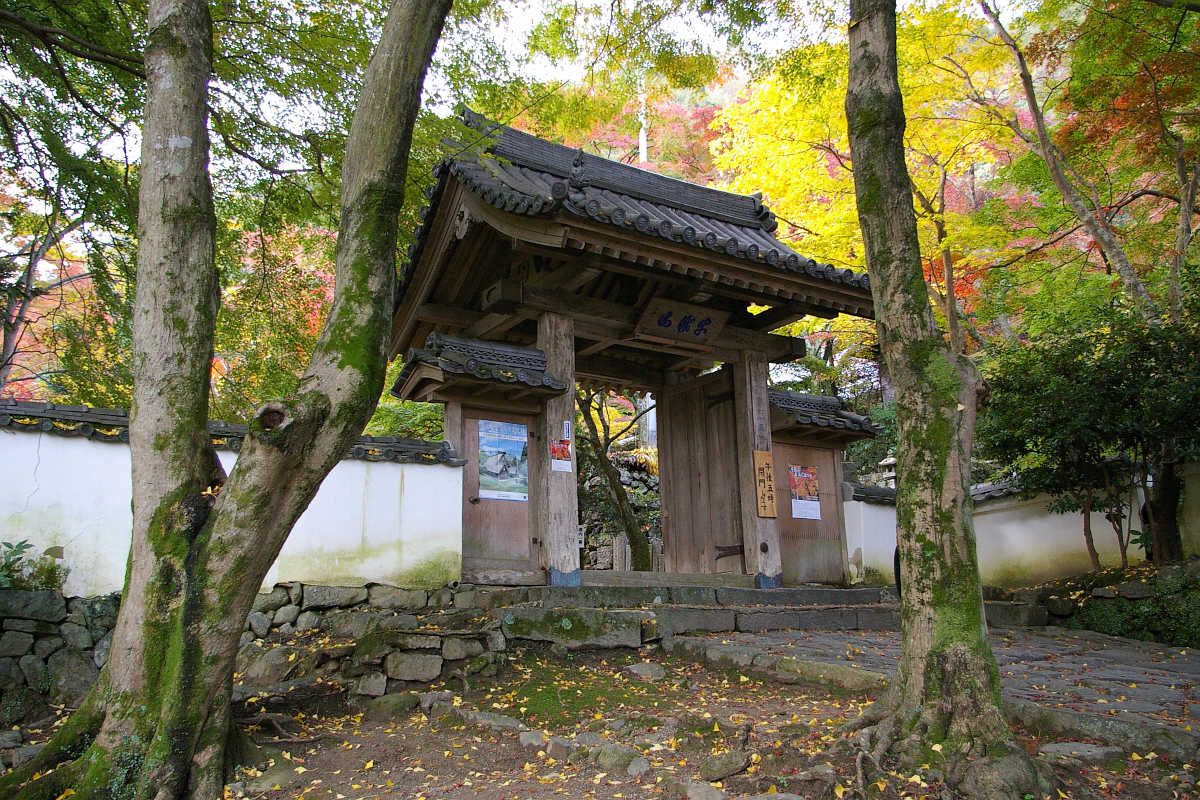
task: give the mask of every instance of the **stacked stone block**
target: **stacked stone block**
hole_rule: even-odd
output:
[[[31,693],[55,703],[74,706],[83,698],[106,661],[119,605],[119,596],[115,594],[89,598],[66,598],[56,591],[0,590],[0,689],[5,695],[0,707],[0,725],[7,725],[19,719],[35,705],[27,696]]]

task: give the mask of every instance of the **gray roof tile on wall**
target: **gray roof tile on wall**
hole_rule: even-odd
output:
[[[395,393],[404,386],[412,372],[421,364],[427,364],[441,368],[445,372],[505,383],[519,383],[536,389],[549,389],[562,392],[567,390],[568,384],[546,372],[547,360],[543,351],[506,344],[465,338],[434,332],[427,337],[424,348],[411,348],[406,357],[405,364],[391,390]]]
[[[977,504],[1004,497],[1022,494],[1022,490],[1013,482],[999,481],[1001,482],[987,482],[973,485],[970,490],[973,501]],[[892,487],[858,484],[853,485],[853,499],[873,504],[886,505],[894,505],[896,498],[896,489]]]
[[[97,441],[128,442],[128,412],[122,409],[91,408],[86,406],[65,406],[42,402],[15,401],[4,397],[0,402],[0,428],[30,432],[44,432],[67,437],[82,437]],[[387,437],[362,436],[349,450],[345,457],[359,460],[438,464],[460,466],[465,463],[448,443]],[[208,423],[209,434],[218,449],[239,450],[247,433],[247,425],[215,421]]]
[[[792,416],[796,424],[809,425],[866,433],[872,437],[882,430],[867,417],[856,414],[846,409],[841,398],[800,393],[795,393],[771,388],[768,392],[768,399],[771,405]]]

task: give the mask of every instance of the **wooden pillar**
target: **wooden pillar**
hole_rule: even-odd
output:
[[[683,497],[688,497],[687,488],[677,480],[677,466],[676,437],[674,424],[678,394],[665,385],[655,392],[656,410],[658,421],[658,453],[660,505],[660,522],[663,540],[665,567],[668,572],[682,572],[678,556],[680,543],[678,538],[682,531],[680,517],[685,509]]]
[[[462,403],[456,400],[450,400],[445,403],[444,410],[443,440],[452,446],[459,455],[463,458],[462,447],[463,443],[462,420]]]
[[[842,576],[841,583],[846,586],[850,585],[851,581],[849,557],[847,544],[846,521],[845,517],[844,476],[842,460],[842,442],[837,442],[832,447],[834,466],[834,485],[836,489],[836,498],[835,511],[841,546],[841,568]]]
[[[568,383],[568,391],[548,400],[537,419],[536,438],[529,446],[539,448],[539,459],[530,458],[530,497],[533,516],[533,535],[540,541],[549,585],[578,586],[581,581],[579,554],[577,543],[578,510],[576,480],[575,415],[575,360],[573,320],[560,314],[544,313],[538,319],[537,347],[547,355],[547,373]],[[553,471],[549,455],[550,444],[555,440],[563,438],[565,422],[570,425],[571,451],[571,471]]]
[[[760,588],[776,588],[782,584],[782,568],[779,530],[776,517],[759,517],[755,483],[754,451],[771,451],[772,443],[767,392],[767,363],[759,360],[745,360],[734,364],[734,405],[737,451],[736,455],[744,552],[747,573],[755,575],[756,586]]]

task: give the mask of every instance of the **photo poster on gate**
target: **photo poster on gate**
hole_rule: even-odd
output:
[[[550,441],[550,456],[551,472],[571,473],[573,469],[571,447],[572,425],[570,420],[563,421],[562,438]]]
[[[795,519],[821,520],[818,471],[816,466],[799,466],[789,464],[789,482],[791,497],[791,516]]]
[[[528,502],[528,434],[525,424],[479,419],[478,424],[478,446],[479,498],[524,502]]]

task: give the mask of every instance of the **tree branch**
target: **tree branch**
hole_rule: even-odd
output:
[[[1164,191],[1151,188],[1143,188],[1133,192],[1127,197],[1112,208],[1122,207],[1130,202],[1141,197],[1148,196],[1172,201],[1177,204],[1181,203],[1181,198],[1177,195]],[[1200,215],[1200,204],[1192,203],[1191,210],[1193,215]]]
[[[655,405],[651,405],[640,411],[630,420],[628,424],[615,434],[613,436],[613,441],[618,441],[630,430],[634,427],[641,418],[656,407]]]
[[[1067,172],[1074,172],[1061,156],[1051,139],[1041,104],[1037,98],[1032,75],[1022,50],[1000,20],[998,11],[985,0],[979,0],[979,6],[1016,62],[1027,107],[1033,119],[1037,140],[1037,151],[1046,165],[1053,182],[1067,204],[1113,265],[1144,320],[1153,323],[1160,318],[1158,307],[1134,269],[1113,233],[1098,216],[1099,205],[1094,209],[1088,208],[1079,190],[1068,177]]]
[[[1147,0],[1145,1],[1168,9],[1181,10],[1187,12],[1200,13],[1200,3],[1193,0]]]
[[[49,47],[59,49],[86,60],[107,65],[141,78],[145,78],[141,55],[121,53],[104,48],[68,31],[39,25],[9,10],[0,10],[0,25],[18,29]]]

